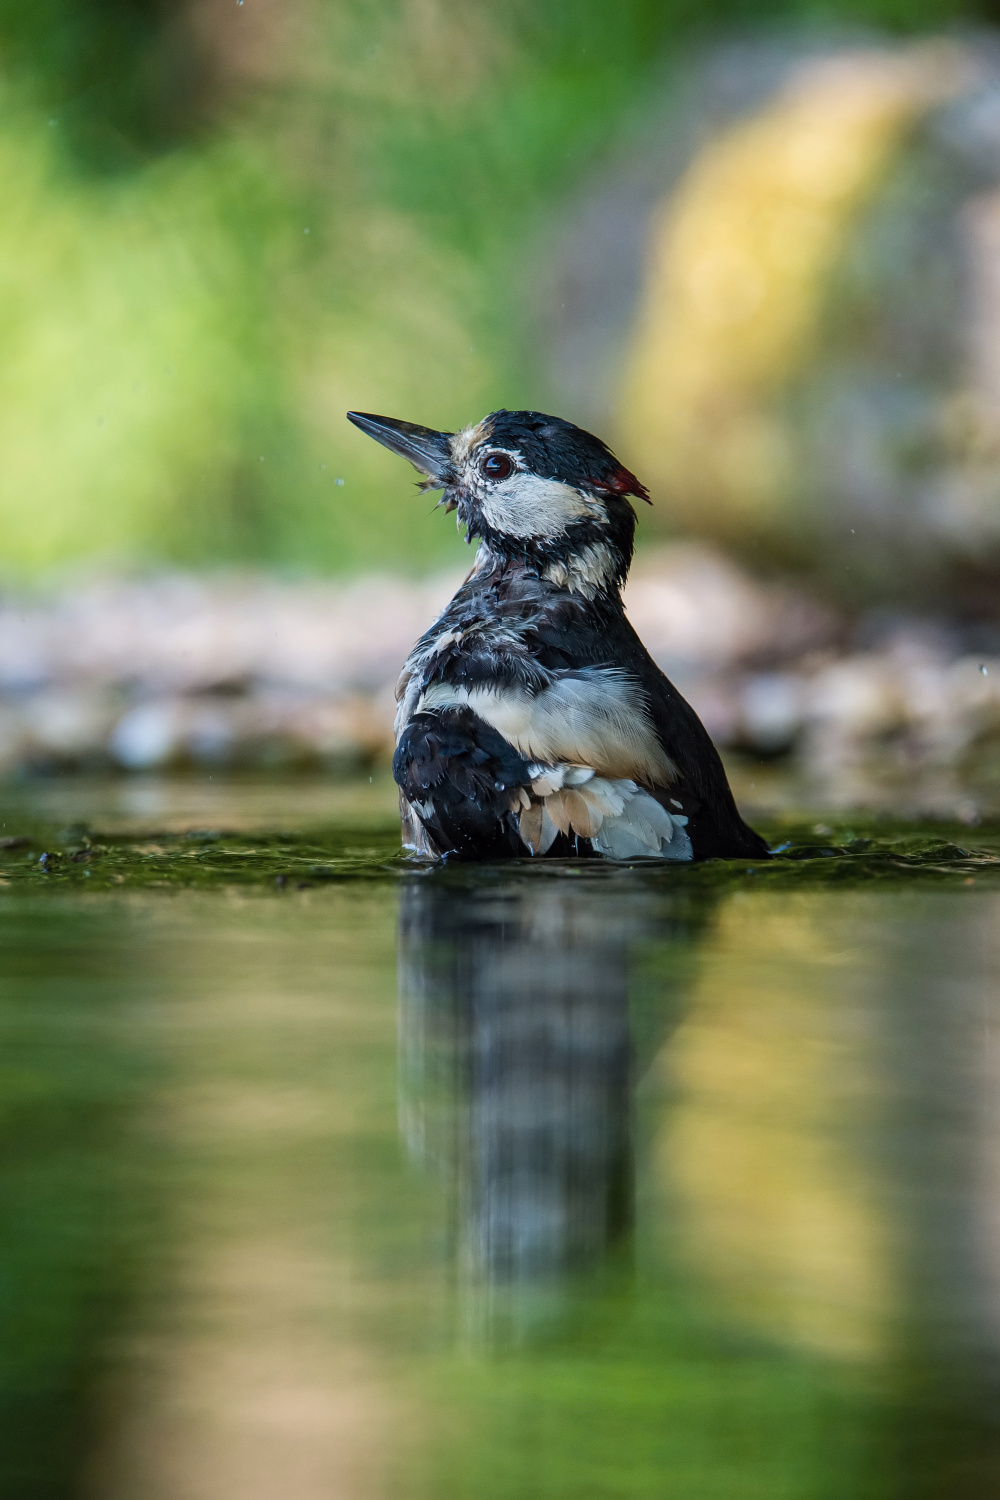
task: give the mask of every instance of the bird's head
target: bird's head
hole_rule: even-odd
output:
[[[442,489],[441,505],[456,512],[469,540],[477,537],[484,546],[486,561],[519,563],[556,583],[591,597],[620,589],[632,557],[635,517],[628,495],[649,501],[645,488],[616,458],[601,440],[566,420],[534,412],[499,410],[457,433],[440,432],[395,419],[361,413],[347,413],[350,421],[377,441],[407,459],[426,477],[422,489]]]

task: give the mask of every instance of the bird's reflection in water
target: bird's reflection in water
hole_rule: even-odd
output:
[[[629,955],[661,929],[656,895],[622,872],[618,879],[527,871],[492,875],[484,871],[475,877],[440,871],[410,881],[403,894],[400,939],[401,1061],[402,1124],[410,1151],[444,1170],[452,1191],[455,1258],[471,1295],[466,1306],[522,1318],[555,1302],[568,1274],[597,1266],[609,1253],[628,1242],[633,1210],[631,1103],[633,1064],[629,1019]]]

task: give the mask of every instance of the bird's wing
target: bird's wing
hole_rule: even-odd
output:
[[[504,858],[524,851],[516,821],[521,808],[520,787],[530,779],[527,764],[511,745],[467,708],[413,713],[401,731],[393,761],[393,773],[408,808],[417,816],[424,836],[413,834],[409,845],[416,853],[453,854],[479,859]]]
[[[768,843],[744,822],[737,808],[720,755],[698,715],[652,659],[627,620],[623,616],[616,646],[639,686],[660,743],[679,773],[671,793],[682,801],[689,820],[689,828],[697,858],[769,858]]]

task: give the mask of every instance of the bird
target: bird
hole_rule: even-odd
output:
[[[353,410],[348,421],[419,470],[421,491],[441,491],[439,502],[477,546],[474,566],[445,609],[413,647],[398,678],[393,775],[399,789],[404,848],[424,860],[597,859],[622,863],[770,857],[767,844],[740,816],[716,747],[693,709],[653,661],[626,617],[621,594],[633,556],[637,501],[650,501],[646,488],[602,440],[567,420],[533,411],[500,409],[456,433]]]

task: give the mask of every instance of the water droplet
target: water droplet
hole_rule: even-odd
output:
[[[851,528],[851,535],[855,535],[856,533],[854,528]]]
[[[49,128],[57,126],[58,122],[58,117],[51,117],[48,121]]]
[[[984,664],[980,664],[979,669],[980,673],[985,676],[988,676],[988,667]]]
[[[345,484],[345,480],[342,478],[336,478],[334,483],[338,486],[342,486]]]
[[[322,463],[319,466],[320,470],[325,472],[326,470],[326,465]]]
[[[309,227],[305,227],[303,231],[304,234],[307,235],[311,232],[310,231]]]
[[[260,464],[265,462],[265,458],[262,454],[259,459]]]

